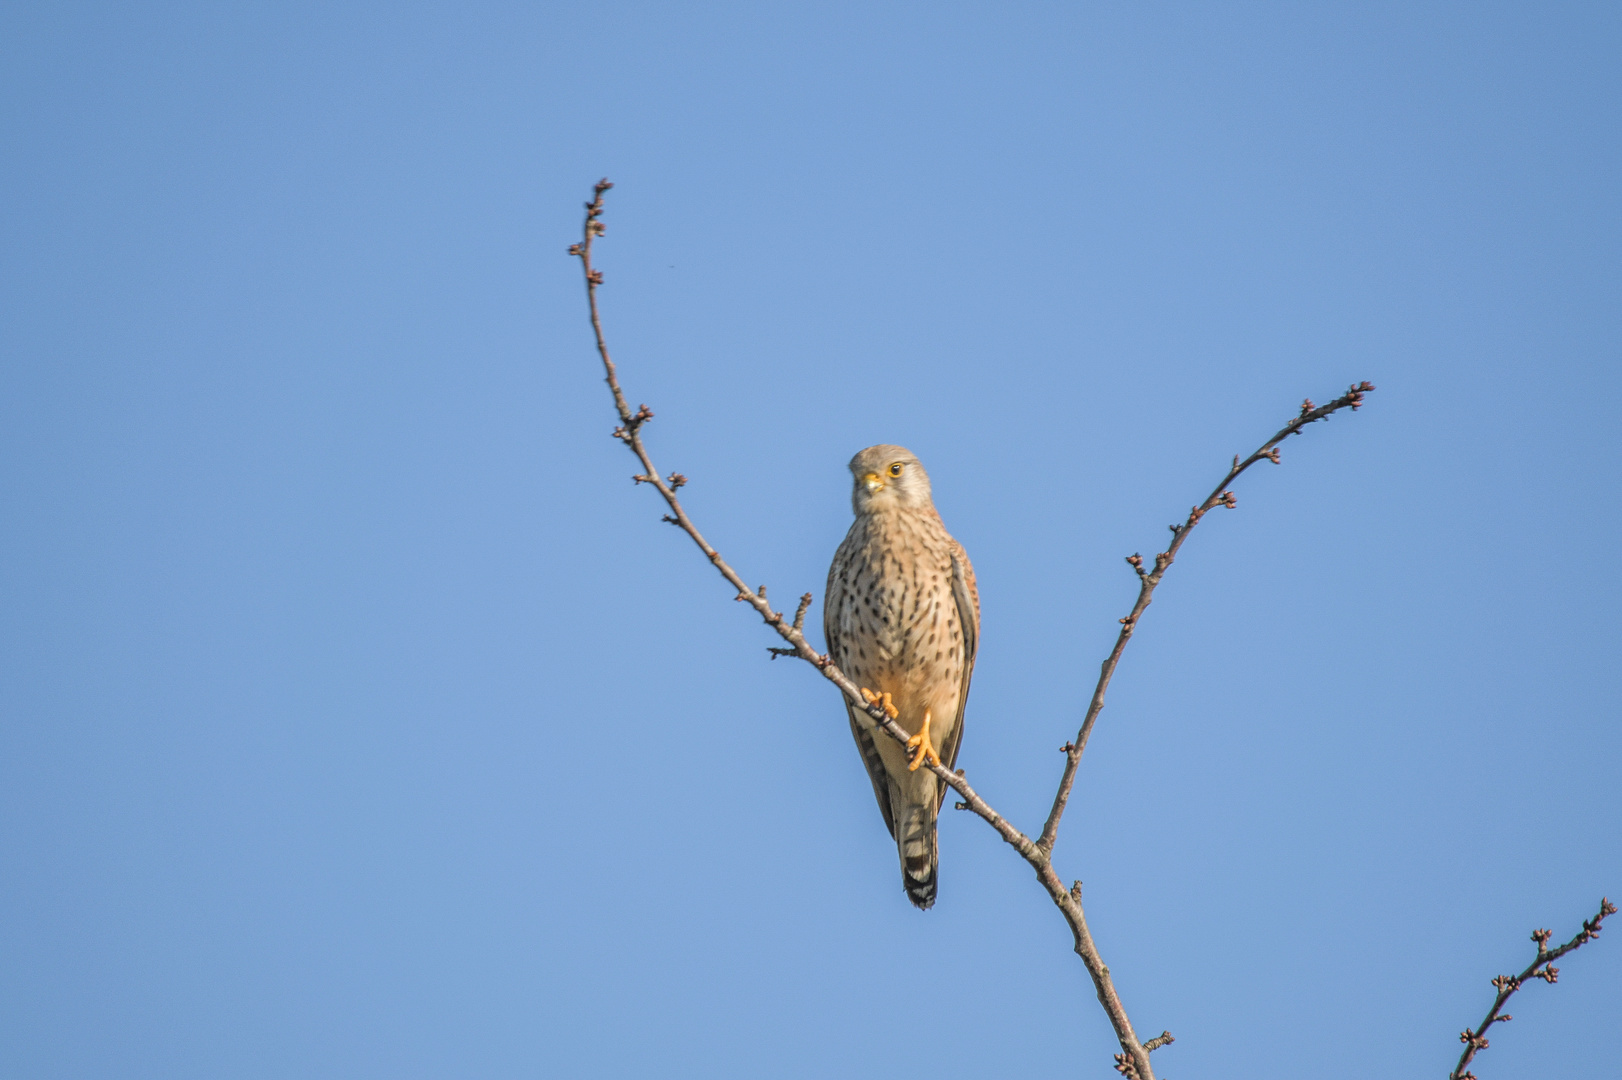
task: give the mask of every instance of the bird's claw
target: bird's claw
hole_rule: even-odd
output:
[[[888,692],[881,694],[876,693],[865,687],[860,687],[860,692],[864,700],[870,705],[877,704],[881,705],[885,714],[889,719],[894,720],[899,716],[899,712],[892,702],[892,695]]]
[[[909,759],[909,771],[915,771],[926,762],[938,766],[940,762],[938,752],[930,737],[931,713],[926,709],[919,733],[909,738],[905,744]],[[899,717],[899,711],[893,703],[891,693],[877,693],[865,687],[860,687],[860,692],[865,702],[870,705],[879,705],[887,717],[893,721]]]
[[[930,737],[931,713],[926,709],[919,732],[907,740],[906,747],[911,759],[908,767],[909,771],[915,771],[926,762],[937,766],[941,764],[938,753]]]

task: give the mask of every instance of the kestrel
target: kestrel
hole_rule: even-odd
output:
[[[980,608],[973,570],[963,547],[948,534],[932,502],[930,478],[912,452],[891,444],[865,448],[852,459],[854,524],[833,558],[827,585],[823,624],[830,657],[871,702],[879,702],[911,737],[905,749],[878,730],[870,716],[846,704],[851,729],[869,776],[885,823],[898,848],[905,892],[921,910],[933,905],[937,889],[937,814],[947,788],[931,770],[919,768],[927,760],[953,769],[961,739],[964,713],[977,647]]]

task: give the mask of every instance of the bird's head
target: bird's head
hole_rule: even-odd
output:
[[[854,478],[853,509],[857,515],[892,509],[930,508],[932,504],[930,480],[922,465],[911,452],[902,447],[887,444],[873,446],[860,451],[848,464]]]

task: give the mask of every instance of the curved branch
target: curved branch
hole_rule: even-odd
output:
[[[1140,579],[1140,592],[1129,615],[1119,620],[1122,626],[1112,651],[1107,655],[1076,739],[1061,748],[1068,758],[1053,804],[1037,844],[1051,853],[1085,747],[1105,700],[1105,694],[1122,655],[1152,597],[1188,536],[1207,512],[1220,505],[1232,509],[1238,502],[1228,486],[1250,467],[1263,459],[1280,463],[1278,444],[1290,436],[1299,434],[1306,425],[1325,418],[1343,408],[1358,409],[1374,386],[1366,381],[1350,387],[1346,393],[1324,406],[1315,406],[1310,399],[1303,402],[1299,415],[1242,462],[1237,456],[1227,474],[1202,503],[1192,508],[1184,524],[1169,526],[1174,537],[1167,549],[1155,556],[1153,570],[1145,570],[1140,554],[1126,557]]]
[[[623,392],[604,337],[596,292],[605,277],[592,263],[593,241],[607,231],[601,220],[604,193],[614,186],[605,179],[595,185],[593,202],[587,203],[583,240],[568,251],[582,260],[591,320],[597,347],[622,425],[611,433],[626,444],[645,470],[631,478],[637,483],[649,483],[660,493],[672,512],[663,519],[682,529],[737,592],[736,600],[749,603],[791,648],[772,650],[774,655],[792,655],[812,663],[856,707],[866,712],[887,735],[904,745],[909,737],[878,705],[865,702],[858,687],[825,655],[817,653],[804,635],[803,622],[812,594],[803,595],[792,622],[770,606],[765,585],[753,590],[700,533],[682,505],[675,491],[687,482],[679,473],[662,480],[642,438],[641,429],[655,415],[645,404],[633,413]],[[994,811],[972,789],[962,775],[933,764],[927,766],[964,797],[965,806],[989,822],[1005,840],[1029,858],[1037,853],[1033,842]]]

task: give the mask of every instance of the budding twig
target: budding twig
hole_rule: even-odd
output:
[[[1477,1080],[1467,1067],[1478,1052],[1489,1047],[1486,1031],[1495,1023],[1511,1021],[1512,1015],[1500,1013],[1503,1007],[1528,979],[1537,978],[1552,984],[1557,982],[1559,969],[1552,966],[1551,962],[1593,940],[1600,932],[1604,918],[1617,912],[1617,906],[1603,897],[1596,917],[1582,922],[1582,930],[1568,942],[1552,951],[1546,948],[1553,932],[1546,929],[1535,930],[1530,937],[1538,945],[1534,961],[1518,975],[1503,975],[1495,977],[1490,981],[1498,992],[1493,1004],[1483,1021],[1473,1029],[1465,1029],[1459,1037],[1466,1047],[1448,1080]]]
[[[1304,427],[1346,407],[1355,411],[1364,403],[1364,396],[1376,388],[1368,381],[1352,385],[1347,392],[1325,406],[1317,407],[1308,398],[1299,414],[1245,460],[1235,456],[1229,472],[1203,502],[1193,507],[1184,523],[1169,526],[1174,539],[1165,551],[1155,555],[1153,571],[1145,571],[1140,555],[1127,557],[1140,579],[1140,591],[1130,614],[1119,620],[1121,628],[1114,646],[1103,665],[1078,734],[1067,753],[1067,761],[1050,813],[1037,842],[1046,851],[1051,852],[1087,741],[1104,704],[1106,691],[1124,650],[1153,595],[1184,542],[1206,513],[1218,505],[1233,509],[1238,502],[1228,486],[1252,465],[1263,459],[1278,463],[1277,445],[1289,436],[1299,434]]]

